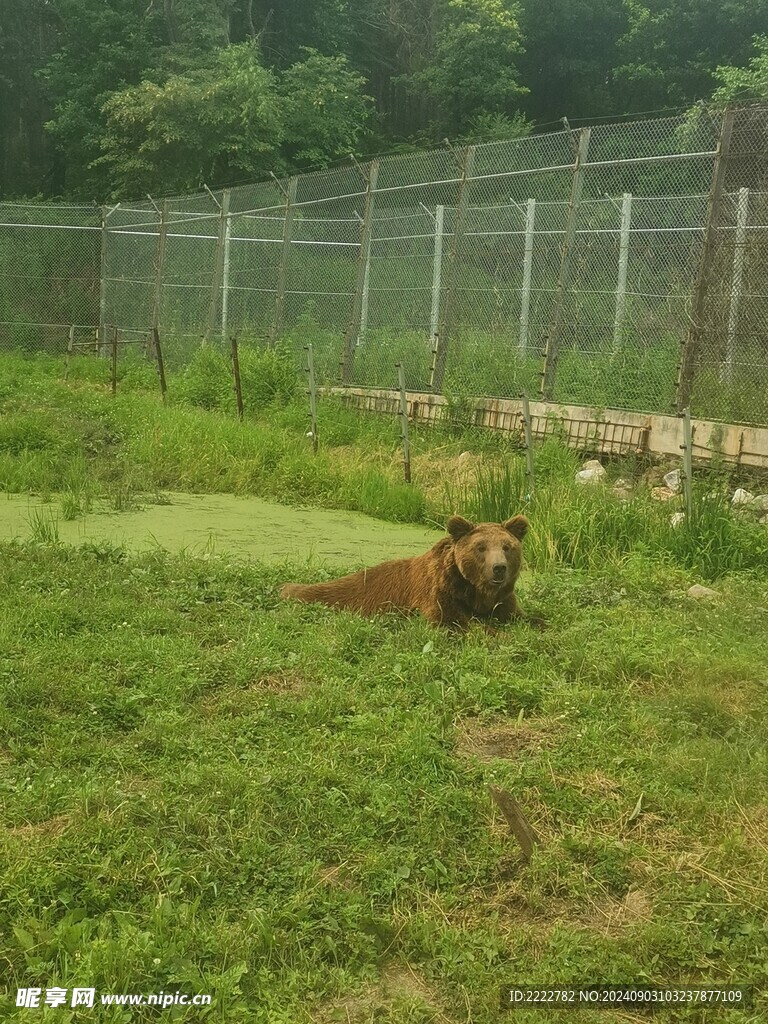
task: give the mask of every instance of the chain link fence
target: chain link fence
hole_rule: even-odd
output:
[[[156,327],[170,371],[184,366],[201,343],[219,344],[236,334],[241,346],[280,344],[301,363],[304,346],[312,342],[318,383],[393,388],[402,362],[408,389],[481,397],[516,397],[521,393],[563,403],[664,413],[690,407],[695,416],[737,422],[768,423],[768,108],[756,107],[693,119],[682,116],[561,131],[519,140],[393,156],[322,172],[216,192],[102,208],[0,204],[0,259],[3,272],[0,345],[32,351],[65,349],[74,324],[77,341],[103,348],[112,324],[127,338],[146,339]]]

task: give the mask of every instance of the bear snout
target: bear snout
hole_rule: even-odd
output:
[[[503,581],[507,573],[507,564],[505,563],[497,563],[493,565],[492,570],[493,580],[499,582]]]

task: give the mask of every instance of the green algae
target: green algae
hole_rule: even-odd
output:
[[[371,565],[390,558],[409,557],[424,551],[439,539],[440,532],[415,526],[381,521],[359,513],[287,506],[251,497],[240,497],[224,494],[202,495],[167,493],[162,504],[146,502],[131,510],[117,512],[96,506],[94,510],[71,521],[63,518],[61,504],[55,499],[49,502],[29,496],[0,495],[0,540],[33,539],[35,519],[53,524],[59,540],[66,544],[100,543],[120,546],[136,551],[160,548],[175,552],[185,550],[192,554],[216,553],[269,562],[315,560],[342,565],[357,563]]]

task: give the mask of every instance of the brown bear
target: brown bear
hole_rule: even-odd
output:
[[[386,610],[418,611],[433,624],[465,629],[473,618],[506,622],[514,618],[525,618],[518,604],[514,591],[522,563],[522,541],[529,527],[528,520],[521,514],[501,524],[491,523],[474,524],[459,516],[452,516],[447,523],[447,535],[423,555],[407,559],[389,561],[330,582],[313,585],[287,584],[281,589],[281,597],[309,603],[316,602],[369,614]]]

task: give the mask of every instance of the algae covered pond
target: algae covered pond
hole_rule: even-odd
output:
[[[70,521],[64,519],[60,502],[9,494],[0,497],[0,540],[30,539],[41,526],[52,529],[61,542],[77,545],[87,542],[116,544],[136,551],[157,548],[201,554],[207,551],[263,561],[304,560],[309,559],[345,565],[357,563],[372,564],[389,558],[408,557],[423,552],[441,536],[438,530],[380,521],[359,513],[295,507],[235,495],[170,493],[164,496],[165,504],[139,502],[134,509],[118,512],[95,505],[93,510]]]

